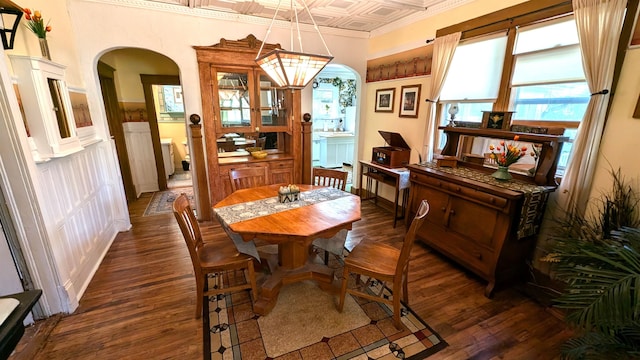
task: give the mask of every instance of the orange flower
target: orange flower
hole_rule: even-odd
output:
[[[527,154],[527,146],[519,146],[514,143],[509,144],[505,144],[505,140],[501,140],[500,143],[505,151],[501,151],[501,146],[495,146],[492,144],[490,144],[489,149],[491,153],[490,157],[494,159],[499,166],[505,166],[507,167],[516,162],[523,156]],[[520,136],[514,136],[514,141],[518,140]],[[494,150],[499,152],[495,154]]]
[[[24,10],[25,18],[27,22],[26,26],[39,38],[46,38],[46,33],[51,31],[52,27],[47,24],[46,27],[41,13],[39,10],[35,10],[32,15],[31,9],[25,8]]]

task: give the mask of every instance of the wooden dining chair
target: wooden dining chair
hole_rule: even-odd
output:
[[[328,169],[317,167],[313,167],[312,184],[315,185],[333,187],[345,191],[348,172],[332,169]],[[346,241],[346,229],[330,239],[315,239],[313,245],[317,248],[324,250],[324,261],[325,265],[328,265],[329,259],[329,255],[332,251],[335,255],[342,256],[342,250]]]
[[[268,181],[267,182],[268,177],[267,168],[265,167],[245,167],[247,168],[230,169],[229,174],[232,191],[236,191],[241,189],[250,188],[267,185]]]
[[[400,310],[400,299],[402,293],[404,302],[408,305],[408,290],[407,281],[410,252],[416,236],[416,232],[423,224],[429,211],[429,205],[426,199],[422,201],[416,215],[412,222],[410,227],[405,236],[402,248],[398,249],[392,246],[383,243],[363,241],[357,245],[345,260],[340,298],[338,309],[342,313],[346,293],[393,306],[393,317],[396,328],[401,329]],[[382,288],[379,294],[372,293],[369,289],[374,280],[381,282],[383,286],[391,286],[392,298],[382,296]],[[347,288],[348,279],[351,273],[356,274],[356,289]],[[366,282],[361,282],[361,276],[367,276]]]
[[[187,196],[183,193],[173,201],[173,211],[187,245],[193,266],[196,279],[197,298],[196,305],[196,318],[209,315],[203,313],[203,298],[224,293],[229,293],[244,289],[251,289],[253,302],[257,299],[257,290],[255,270],[252,257],[238,252],[232,241],[217,243],[207,243],[203,241],[199,225],[191,208]],[[235,270],[247,271],[244,283],[231,285],[223,283],[224,274]],[[207,276],[211,274],[216,274],[217,284],[213,289],[209,289]]]
[[[345,191],[348,176],[348,172],[343,171],[334,169],[328,169],[315,167],[311,170],[313,171],[312,180],[312,185],[327,186],[337,188],[341,190]]]

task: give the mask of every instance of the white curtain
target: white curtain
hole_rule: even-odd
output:
[[[451,34],[436,38],[434,42],[431,76],[431,90],[427,97],[430,101],[428,104],[427,121],[424,141],[423,142],[423,147],[425,150],[423,161],[430,161],[433,156],[433,147],[435,143],[435,137],[438,127],[438,119],[436,119],[436,102],[439,97],[456,48],[461,38],[461,32]]]
[[[619,38],[623,22],[627,0],[573,0],[575,19],[578,31],[585,75],[592,95],[574,142],[567,169],[564,175],[557,195],[558,205],[561,210],[571,210],[584,211],[587,203],[590,192],[604,126],[605,116],[610,94]],[[604,95],[604,89],[609,92]]]

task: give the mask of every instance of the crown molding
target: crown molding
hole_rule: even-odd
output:
[[[268,27],[271,23],[272,19],[248,15],[239,14],[199,8],[192,8],[182,5],[163,3],[155,1],[135,0],[78,0],[83,2],[104,4],[114,6],[135,8],[152,11],[158,11],[171,13],[232,22],[255,25],[261,25]],[[333,35],[366,39],[370,37],[370,32],[341,29],[319,26],[322,35]],[[290,29],[290,21],[275,20],[273,26],[279,28]],[[307,32],[317,32],[312,25],[300,23],[300,30]]]

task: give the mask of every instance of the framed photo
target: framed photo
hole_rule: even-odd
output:
[[[376,90],[376,99],[375,112],[393,112],[394,98],[395,92],[395,88],[389,88],[387,89],[380,89]]]
[[[421,84],[416,85],[402,86],[401,91],[401,101],[399,115],[401,117],[405,117],[418,118],[418,111],[420,96]]]
[[[629,46],[632,48],[640,46],[640,10],[636,15],[633,32],[632,32]]]
[[[496,111],[483,111],[483,115],[481,128],[487,129],[506,130],[510,130],[511,117],[513,112],[509,111],[504,112]]]

